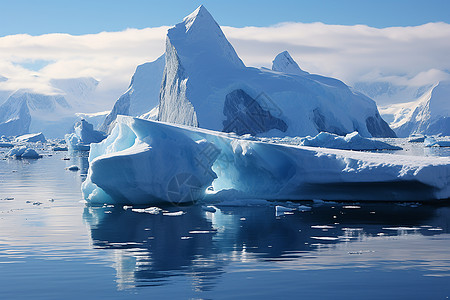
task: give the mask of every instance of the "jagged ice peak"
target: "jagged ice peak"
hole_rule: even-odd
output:
[[[302,70],[294,60],[291,56],[288,51],[283,51],[276,56],[272,63],[272,70],[275,71],[299,75],[304,75],[309,74],[309,73]]]

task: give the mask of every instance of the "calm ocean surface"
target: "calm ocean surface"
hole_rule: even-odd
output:
[[[449,299],[450,292],[450,206],[418,204],[348,203],[301,203],[313,207],[310,211],[291,213],[276,217],[275,204],[246,207],[218,207],[215,213],[204,211],[201,206],[163,208],[170,213],[149,214],[113,207],[88,207],[83,203],[80,186],[88,166],[86,157],[65,152],[47,153],[51,155],[38,160],[0,160],[0,299],[355,299]],[[406,152],[421,155],[448,155],[448,150],[418,150],[412,148]],[[78,173],[64,169],[74,164],[82,168]],[[5,149],[0,149],[0,157],[4,157]]]

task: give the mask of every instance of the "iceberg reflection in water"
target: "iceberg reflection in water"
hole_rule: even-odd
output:
[[[175,284],[174,276],[185,276],[190,279],[194,291],[216,296],[233,274],[261,274],[279,273],[267,282],[259,282],[258,286],[264,290],[265,284],[276,284],[278,275],[285,278],[287,284],[293,280],[288,271],[306,271],[297,274],[299,280],[311,271],[334,270],[341,269],[336,273],[343,277],[334,279],[331,283],[341,282],[356,287],[355,274],[359,272],[368,272],[374,276],[386,274],[387,278],[402,282],[395,278],[399,270],[418,273],[412,278],[418,282],[426,276],[450,276],[450,257],[444,252],[436,252],[436,247],[449,247],[448,239],[450,208],[442,207],[389,204],[373,204],[357,205],[320,203],[313,206],[311,211],[294,211],[277,217],[273,205],[249,207],[220,207],[214,212],[206,211],[200,206],[194,206],[170,209],[185,211],[183,215],[173,216],[161,213],[155,214],[134,212],[130,209],[89,207],[84,210],[84,218],[90,227],[94,248],[114,250],[118,289],[123,289],[146,286],[162,286]],[[244,293],[249,286],[242,282],[227,287]],[[362,296],[364,291],[353,291]],[[443,233],[445,238],[435,238]],[[367,288],[376,288],[369,283]],[[233,275],[239,279],[242,275]]]

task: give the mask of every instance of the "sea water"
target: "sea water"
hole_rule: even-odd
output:
[[[83,202],[80,187],[88,168],[87,155],[83,153],[52,152],[47,149],[39,149],[45,156],[37,160],[0,159],[0,299],[301,299],[447,299],[450,295],[450,207],[445,205],[412,203],[337,203],[320,201],[296,203],[282,203],[262,202],[252,205],[235,207],[221,206],[207,208],[201,205],[145,210],[117,207],[89,207]],[[412,146],[408,152],[420,155],[448,155],[445,149],[418,150]],[[73,165],[80,166],[80,171],[70,171],[65,168]],[[291,209],[279,209],[277,214],[277,204]]]

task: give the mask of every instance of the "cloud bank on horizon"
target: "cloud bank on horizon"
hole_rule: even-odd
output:
[[[440,22],[408,27],[392,27],[380,29],[362,25],[329,25],[321,23],[283,23],[266,27],[245,27],[241,28],[222,26],[223,31],[247,66],[270,67],[273,58],[281,51],[288,50],[301,68],[309,72],[337,78],[351,85],[358,81],[389,81],[398,84],[412,86],[421,86],[450,78],[450,24]],[[0,37],[0,75],[8,79],[0,80],[0,90],[12,91],[25,87],[36,92],[45,93],[59,93],[48,84],[51,78],[93,77],[100,81],[98,101],[104,101],[106,109],[110,109],[112,104],[126,89],[137,65],[154,60],[164,52],[166,31],[170,27],[156,27],[143,29],[128,29],[124,31],[82,35],[58,34],[50,34],[35,36],[23,34]]]

